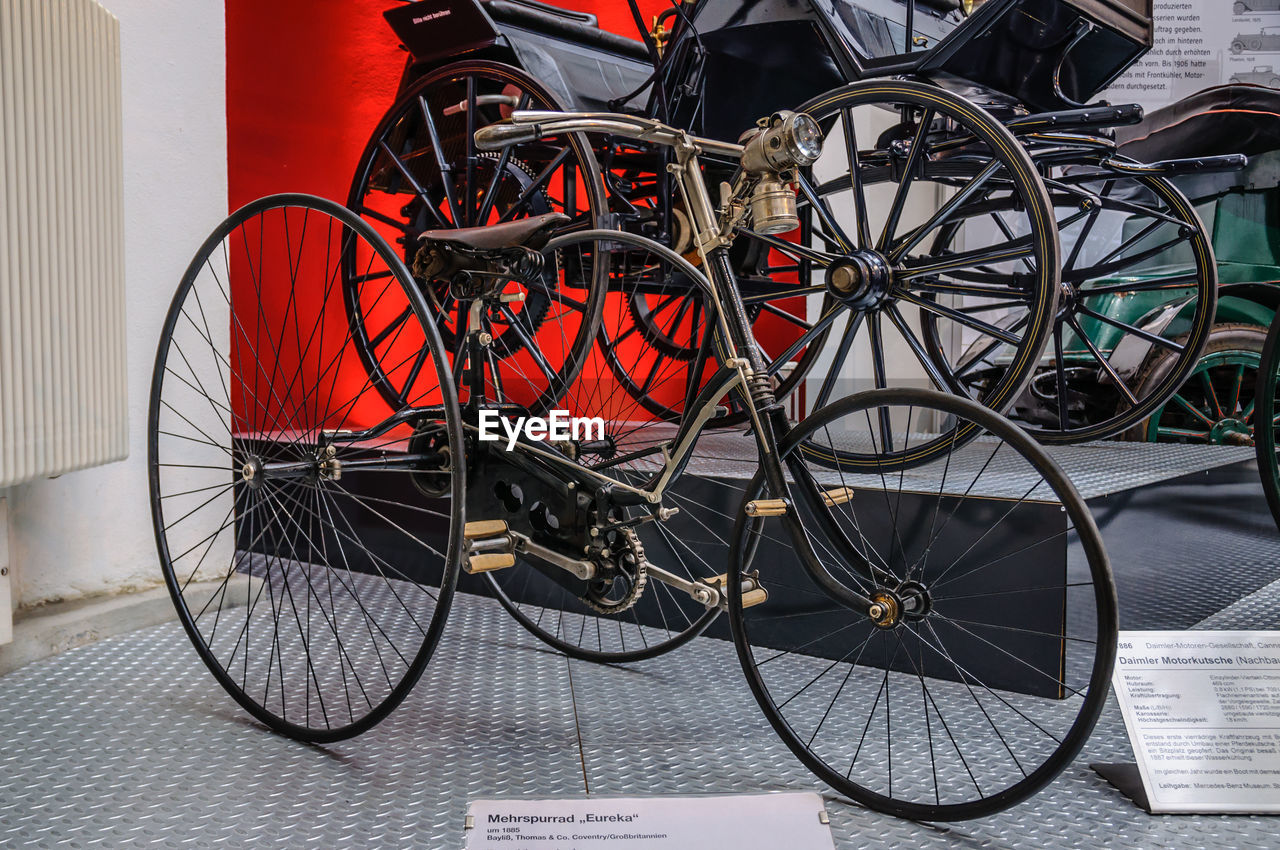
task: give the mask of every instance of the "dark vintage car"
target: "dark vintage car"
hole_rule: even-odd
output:
[[[1280,26],[1263,27],[1259,32],[1238,34],[1233,40],[1230,47],[1231,53],[1238,54],[1245,52],[1275,52],[1280,51]]]
[[[1233,10],[1236,15],[1242,15],[1254,12],[1269,12],[1280,11],[1280,0],[1237,0],[1234,5]]]
[[[1230,77],[1230,82],[1236,84],[1250,84],[1267,86],[1273,88],[1280,88],[1280,74],[1270,65],[1256,66],[1250,71],[1237,72]]]

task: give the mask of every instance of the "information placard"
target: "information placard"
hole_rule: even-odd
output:
[[[671,850],[710,846],[732,847],[736,850],[835,850],[821,797],[815,793],[768,793],[718,796],[603,797],[542,799],[490,799],[473,801],[469,804],[466,849],[532,847],[542,850]]]
[[[1226,631],[1121,632],[1113,682],[1151,812],[1280,812],[1280,632]]]

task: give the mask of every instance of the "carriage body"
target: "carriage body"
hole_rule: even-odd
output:
[[[730,0],[704,0],[692,7],[692,26],[677,30],[664,78],[666,88],[680,99],[672,114],[675,122],[707,136],[729,139],[764,111],[790,107],[847,82],[901,75],[917,76],[957,91],[985,105],[1000,105],[1030,113],[1068,109],[1090,101],[1152,46],[1151,0],[990,0],[965,18],[952,0],[907,3],[902,0],[760,0],[748,4]],[[754,93],[750,100],[736,96],[744,90]]]
[[[1066,109],[1091,100],[1152,46],[1151,0],[989,0],[965,18],[954,0],[702,0],[688,4],[688,25],[677,19],[662,62],[663,98],[668,102],[670,122],[703,136],[730,140],[765,112],[789,107],[850,81],[904,75],[921,76],[984,103],[1005,103],[1032,113]],[[401,90],[428,71],[463,54],[491,57],[521,67],[552,90],[569,110],[602,111],[612,107],[644,108],[640,100],[618,101],[641,87],[654,68],[644,43],[600,30],[596,17],[526,0],[427,0],[390,10],[386,17],[411,53]]]

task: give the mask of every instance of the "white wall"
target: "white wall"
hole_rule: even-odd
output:
[[[176,285],[199,244],[228,211],[225,99],[225,13],[221,0],[100,0],[120,21],[123,76],[126,283],[127,295],[130,455],[122,462],[9,489],[10,559],[15,597],[22,605],[153,586],[161,582],[149,512],[146,463],[146,421],[151,371],[159,329]]]

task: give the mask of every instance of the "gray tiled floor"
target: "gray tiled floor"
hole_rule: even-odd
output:
[[[1146,816],[1093,773],[1087,763],[1132,758],[1117,709],[1110,705],[1085,752],[1048,790],[1015,809],[984,820],[948,825],[917,824],[880,815],[839,800],[808,774],[771,732],[745,686],[730,644],[705,638],[669,655],[623,668],[572,662],[546,649],[488,599],[463,595],[454,608],[436,657],[411,696],[387,721],[359,739],[319,748],[275,736],[247,718],[207,674],[177,624],[149,628],[68,652],[0,678],[0,847],[248,846],[337,848],[460,847],[467,800],[479,796],[672,793],[815,789],[825,793],[839,847],[1275,847],[1273,822],[1260,817]],[[1280,579],[1240,593],[1199,625],[1214,628],[1280,628]],[[1274,564],[1280,563],[1280,537],[1253,536],[1247,543]],[[1180,569],[1196,569],[1195,559],[1182,558]]]

